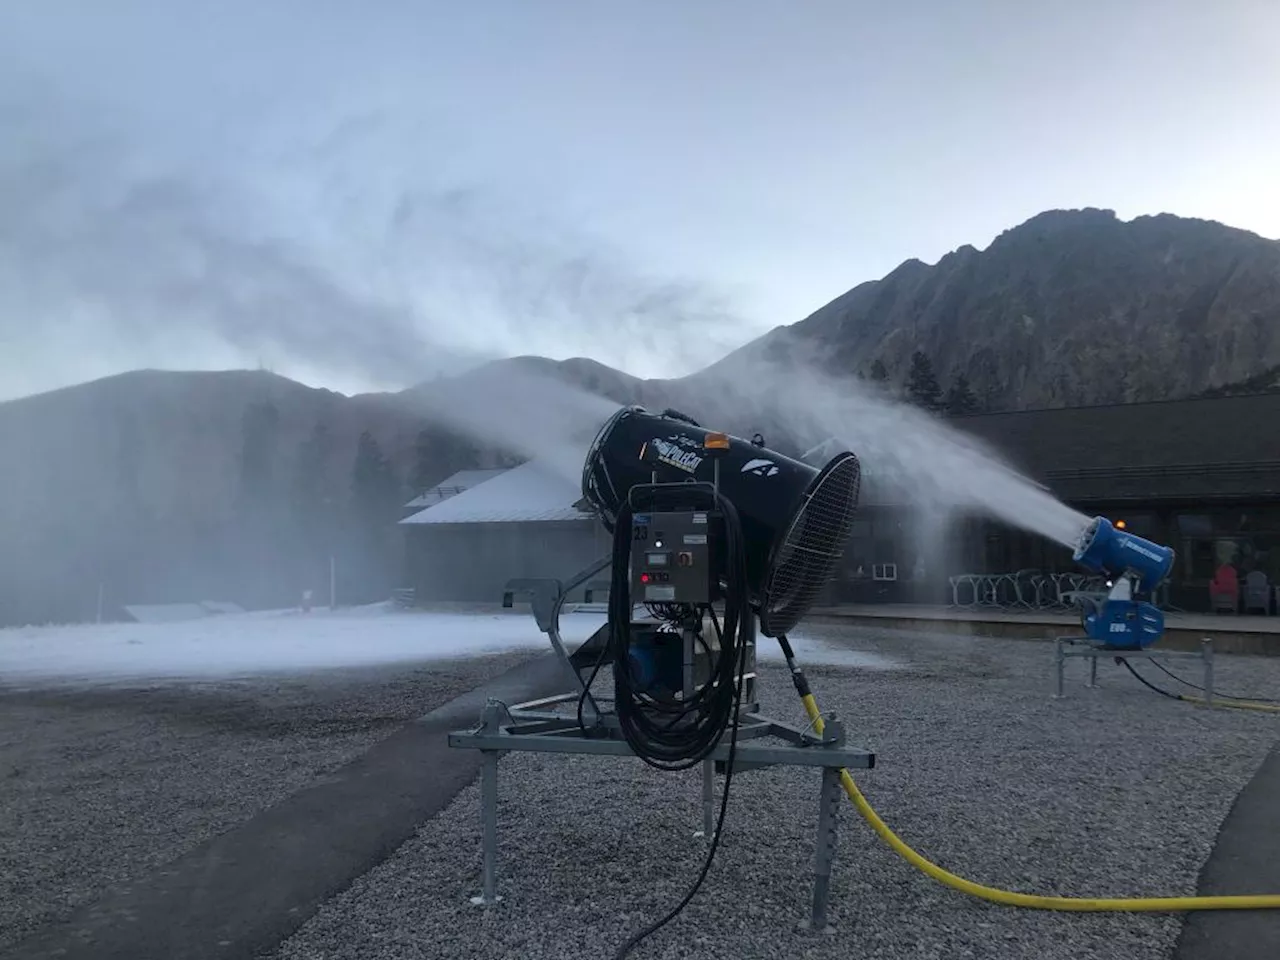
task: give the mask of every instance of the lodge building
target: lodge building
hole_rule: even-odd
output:
[[[1268,613],[1276,614],[1280,580],[1280,393],[1260,395],[1028,411],[952,418],[950,424],[1000,451],[1022,473],[1080,512],[1121,521],[1132,532],[1175,549],[1178,558],[1162,601],[1175,610],[1241,612],[1265,590]],[[406,533],[405,583],[420,601],[497,602],[508,579],[541,576],[568,577],[608,551],[608,537],[581,500],[581,492],[572,479],[535,462],[505,472],[479,471],[449,479],[417,502],[428,505],[400,521]],[[949,603],[955,599],[953,577],[966,574],[1056,573],[1077,570],[1066,547],[983,517],[949,517],[941,531],[875,463],[864,459],[865,480],[856,525],[826,599],[836,603]]]

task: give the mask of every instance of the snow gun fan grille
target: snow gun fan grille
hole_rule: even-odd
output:
[[[807,491],[786,532],[774,550],[760,607],[760,633],[773,638],[792,630],[812,607],[831,579],[841,558],[854,521],[860,490],[860,465],[854,453],[842,453],[826,465]]]

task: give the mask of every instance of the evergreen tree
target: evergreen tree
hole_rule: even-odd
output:
[[[326,487],[325,472],[333,450],[333,439],[327,424],[318,420],[307,439],[299,444],[294,465],[291,502],[296,510],[302,512],[308,511],[321,500]]]
[[[367,429],[360,436],[352,472],[351,499],[352,545],[356,551],[342,563],[347,573],[343,576],[342,594],[352,600],[367,601],[385,597],[393,586],[395,563],[399,534],[396,524],[401,506],[402,492],[391,463],[383,454],[375,438]]]
[[[887,371],[883,363],[880,359],[875,359],[871,365],[868,376],[870,380],[874,382],[885,382],[888,378]]]
[[[976,413],[978,409],[978,401],[970,386],[966,376],[962,372],[956,378],[949,389],[944,402],[947,413],[954,416]]]
[[[439,442],[430,429],[423,429],[418,433],[414,448],[414,460],[410,475],[411,492],[416,497],[434,485],[438,478],[438,470],[437,466]]]
[[[371,525],[380,525],[387,518],[395,518],[401,505],[399,501],[401,493],[391,462],[385,457],[372,433],[366,430],[359,438],[352,476],[352,505],[358,519]]]
[[[912,354],[906,386],[907,397],[910,402],[932,412],[940,411],[942,404],[942,392],[931,362],[927,355],[917,350]]]
[[[985,413],[999,412],[1006,407],[1001,394],[1001,390],[996,381],[991,381],[982,392],[978,407]]]
[[[335,494],[329,471],[335,447],[334,437],[325,421],[317,421],[308,437],[299,443],[293,465],[290,502],[292,525],[293,566],[296,592],[311,590],[315,602],[327,596],[330,557],[334,556],[342,546],[343,503]]]
[[[252,510],[265,508],[269,503],[275,490],[272,466],[276,446],[279,423],[279,412],[271,400],[249,404],[242,417],[242,443],[240,463],[240,491],[242,507]]]
[[[238,589],[241,599],[256,607],[281,602],[286,588],[280,577],[284,533],[288,519],[273,470],[278,440],[279,411],[269,399],[248,404],[242,416],[242,436],[239,485],[239,528],[232,550],[236,558],[233,566],[240,578]]]

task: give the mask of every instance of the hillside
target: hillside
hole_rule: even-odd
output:
[[[1111,210],[1087,209],[1045,212],[1000,235],[983,252],[966,245],[930,265],[911,259],[880,280],[861,284],[798,323],[779,328],[739,351],[746,356],[793,354],[819,357],[832,370],[866,375],[879,360],[892,382],[902,383],[914,350],[926,353],[944,387],[963,373],[987,409],[1018,409],[1165,399],[1187,396],[1245,381],[1280,363],[1280,243],[1213,222],[1158,215],[1120,221]]]
[[[168,372],[145,370],[0,404],[0,446],[6,458],[0,481],[0,624],[94,615],[99,584],[105,584],[107,606],[170,599],[230,599],[267,603],[293,602],[302,586],[328,580],[314,569],[334,550],[355,554],[342,525],[350,503],[358,440],[368,430],[390,462],[396,484],[389,511],[408,498],[408,478],[417,461],[415,443],[427,420],[391,395],[349,397],[260,371]],[[440,480],[458,468],[499,462],[493,453],[483,457],[443,431],[435,430],[429,479]],[[249,485],[246,464],[249,424],[261,410],[272,410]],[[309,530],[329,543],[306,542]],[[357,578],[345,576],[354,591]]]

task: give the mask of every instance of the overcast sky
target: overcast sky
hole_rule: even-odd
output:
[[[140,366],[198,368],[258,365],[343,391],[403,385],[478,357],[530,353],[589,356],[644,376],[681,375],[774,326],[794,322],[857,283],[879,277],[910,256],[930,262],[965,242],[979,246],[1045,208],[1107,206],[1124,218],[1159,212],[1209,218],[1280,238],[1280,56],[1280,4],[1272,2],[860,2],[856,0],[474,0],[440,3],[417,0],[8,0],[0,5],[0,399]]]

